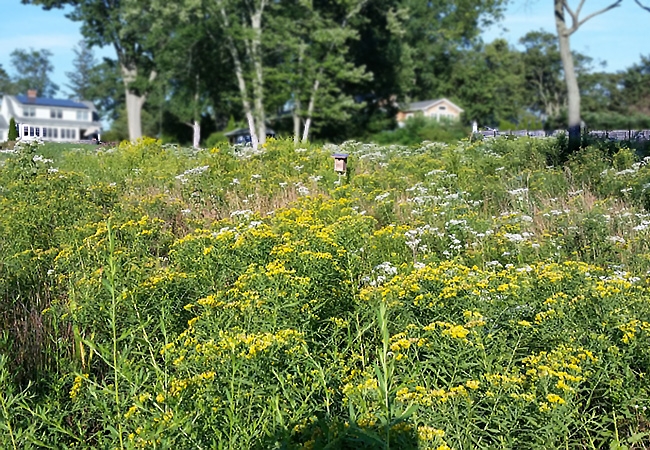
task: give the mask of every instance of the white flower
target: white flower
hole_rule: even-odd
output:
[[[517,189],[508,191],[508,193],[514,196],[523,196],[523,195],[528,193],[528,188],[521,188]]]
[[[382,271],[386,274],[391,275],[396,275],[398,270],[391,263],[387,261],[382,263],[375,267],[375,271]]]
[[[512,242],[516,243],[520,243],[526,240],[526,237],[521,234],[516,233],[510,234],[512,233],[505,233],[505,238]]]
[[[247,209],[245,210],[238,210],[231,212],[230,216],[231,218],[241,216],[243,216],[247,218],[254,213],[252,211],[248,209]]]

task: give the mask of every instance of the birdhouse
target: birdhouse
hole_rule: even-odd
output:
[[[347,168],[347,162],[348,154],[336,154],[332,155],[334,159],[334,169],[337,173],[342,174],[346,172]]]

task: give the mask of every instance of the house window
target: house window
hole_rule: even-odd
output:
[[[52,128],[53,133],[53,137],[56,139],[58,139],[58,128],[54,128],[53,130]]]
[[[88,119],[88,111],[77,111],[77,120],[82,121],[87,121]]]
[[[35,130],[35,136],[38,137],[40,136],[40,127],[36,127]]]
[[[439,108],[437,109],[442,110],[446,110],[446,106],[439,106]]]
[[[45,127],[43,127],[42,132],[42,134],[44,138],[48,137],[48,129]]]
[[[35,108],[31,107],[27,107],[23,109],[23,113],[25,117],[34,117],[35,115]]]
[[[76,139],[76,129],[61,129],[61,138],[64,139]]]
[[[51,109],[50,112],[50,118],[57,119],[61,119],[62,117],[62,110],[60,109]]]
[[[29,133],[30,137],[34,137],[34,127],[30,127],[29,129],[30,133],[30,135]]]

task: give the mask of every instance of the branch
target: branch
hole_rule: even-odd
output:
[[[581,26],[586,22],[594,17],[604,13],[621,5],[622,0],[616,0],[615,2],[606,7],[591,14],[587,16],[583,19],[573,25],[570,31],[570,34],[574,32]]]
[[[644,6],[639,0],[635,0],[635,1],[641,8],[646,10],[646,11],[650,12],[650,7]]]

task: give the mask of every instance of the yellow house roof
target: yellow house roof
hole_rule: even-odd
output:
[[[406,109],[402,109],[403,112],[424,111],[429,109],[437,104],[442,103],[446,103],[452,106],[462,113],[464,110],[449,100],[445,98],[440,99],[428,100],[410,103]]]

